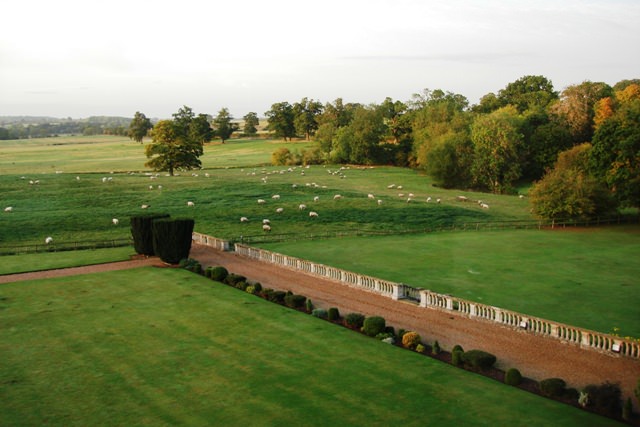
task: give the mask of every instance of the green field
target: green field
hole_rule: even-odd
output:
[[[183,270],[148,268],[0,285],[0,398],[2,402],[0,425],[155,425],[380,425],[451,425],[604,426],[618,423],[513,388],[344,329],[308,315],[289,310]]]

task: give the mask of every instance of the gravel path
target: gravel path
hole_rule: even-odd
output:
[[[198,260],[203,267],[220,265],[225,267],[231,272],[244,275],[251,280],[260,282],[265,287],[289,291],[309,297],[315,306],[323,308],[337,307],[342,315],[352,312],[383,316],[389,325],[418,332],[424,340],[430,344],[437,340],[443,349],[449,350],[456,344],[460,344],[466,350],[477,348],[495,354],[498,359],[497,366],[503,369],[517,367],[524,376],[537,380],[553,377],[563,378],[570,387],[581,388],[588,384],[599,384],[607,381],[620,384],[624,397],[633,397],[633,391],[640,376],[640,361],[625,357],[581,349],[577,346],[477,319],[470,319],[457,314],[424,308],[408,302],[397,301],[369,292],[344,285],[336,281],[314,277],[310,275],[242,257],[232,252],[224,252],[193,243],[190,257]],[[162,264],[156,257],[144,259],[88,266],[0,276],[1,283],[134,268]]]

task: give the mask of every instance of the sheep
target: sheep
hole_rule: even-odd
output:
[[[45,238],[45,242],[46,244],[50,244],[54,241],[53,240],[51,236],[49,236]]]
[[[468,200],[469,199],[465,196],[458,196],[455,198],[459,201],[463,202],[467,202]]]
[[[404,187],[400,185],[396,187],[396,188],[400,190],[401,189]]]
[[[520,199],[524,199],[525,196],[521,194],[519,196]]]
[[[12,212],[13,208],[12,206],[9,206],[4,208],[4,212]]]
[[[141,204],[141,209],[147,209],[151,206],[150,205],[144,204],[142,206]]]
[[[437,204],[441,203],[441,199],[439,197],[437,200],[436,198],[436,203],[439,203]]]
[[[314,202],[318,202],[319,200],[319,196],[315,196],[313,199]]]
[[[80,180],[80,176],[76,176],[76,180],[79,181]]]
[[[283,213],[283,208],[277,208],[276,211],[276,213]]]
[[[398,197],[402,198],[406,195],[404,193],[400,193],[399,192]]]
[[[105,183],[107,182],[107,177],[102,177],[102,182]]]
[[[408,203],[410,203],[412,200],[411,196],[410,198],[409,196],[406,201]]]
[[[413,193],[409,193],[408,196],[408,197],[413,198],[414,196],[414,194]]]
[[[263,219],[263,224],[268,225],[270,224],[270,220],[268,219]]]
[[[391,184],[386,187],[389,189],[393,189],[397,186],[395,184]]]
[[[263,231],[268,232],[272,231],[271,230],[271,229],[270,225],[264,224],[262,227]]]
[[[149,187],[149,190],[153,190],[154,186],[153,188],[153,185],[149,185],[148,189]]]
[[[280,198],[280,195],[276,194],[272,196],[272,199],[277,200],[281,199]]]
[[[304,210],[306,209],[306,205],[304,204],[300,204],[299,206],[299,210]]]
[[[485,203],[483,203],[479,206],[481,206],[481,208],[485,209],[489,209],[489,205]]]
[[[336,194],[335,196],[334,194],[334,200],[338,200],[343,198],[342,197],[340,194]]]
[[[249,221],[247,217],[241,217],[240,220],[240,222],[244,223]]]
[[[378,199],[377,202],[378,205],[382,205],[383,201],[380,199]]]
[[[375,196],[374,195],[370,193],[367,197],[370,199],[375,199]]]
[[[157,188],[159,190],[163,189],[162,188],[162,185],[158,185]]]
[[[112,218],[112,224],[114,225],[118,225],[119,223],[119,222],[118,218]]]
[[[313,211],[310,211],[309,213],[309,217],[313,218],[317,218],[318,217],[318,213]]]
[[[205,177],[209,178],[210,176],[210,174],[209,173],[205,173]]]
[[[189,207],[193,207],[195,206],[194,202],[190,201],[187,201],[187,206]]]
[[[429,203],[433,200],[432,199],[431,197],[427,197],[426,202]]]
[[[263,199],[258,199],[257,202],[259,204],[264,204],[267,202]]]

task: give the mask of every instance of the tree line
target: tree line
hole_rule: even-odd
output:
[[[520,182],[535,182],[530,192],[534,213],[545,218],[588,218],[610,213],[621,207],[640,207],[640,79],[624,80],[611,86],[603,82],[586,81],[556,92],[551,81],[543,76],[529,75],[508,84],[500,91],[483,96],[478,104],[472,106],[464,95],[438,90],[425,89],[405,102],[389,98],[374,104],[346,103],[340,98],[325,104],[307,97],[293,104],[286,101],[275,103],[264,113],[271,136],[286,139],[301,138],[314,141],[313,148],[297,153],[282,148],[272,156],[274,164],[313,163],[346,163],[366,165],[393,165],[423,170],[440,187],[510,194]],[[185,106],[170,122],[179,128],[168,132],[168,124],[161,121],[150,131],[154,142],[147,149],[148,157],[158,156],[161,150],[156,146],[180,145],[179,140],[201,145],[217,136],[223,142],[240,129],[225,107],[205,124],[207,115],[196,116]],[[140,142],[152,125],[139,116],[130,123],[129,135]],[[257,134],[258,115],[253,112],[245,115],[243,133],[249,136]],[[200,167],[195,160],[192,164],[183,162],[179,167]],[[186,108],[190,119],[183,121]]]
[[[128,136],[128,128],[131,118],[122,117],[100,116],[94,116],[86,119],[74,119],[70,118],[64,119],[21,117],[12,118],[8,117],[1,119],[2,124],[0,127],[0,140],[8,140],[51,137],[61,135],[109,135]]]

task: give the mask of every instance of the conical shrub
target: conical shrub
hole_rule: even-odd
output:
[[[188,258],[192,242],[192,235],[195,223],[194,219],[186,218],[178,218],[174,219],[166,218],[155,219],[152,223],[153,249],[155,254],[163,261],[170,264],[177,264],[183,259]]]
[[[149,256],[155,255],[153,246],[152,223],[155,219],[163,218],[167,218],[171,215],[167,214],[156,213],[154,214],[150,214],[138,215],[130,217],[131,231],[132,236],[136,253]]]

